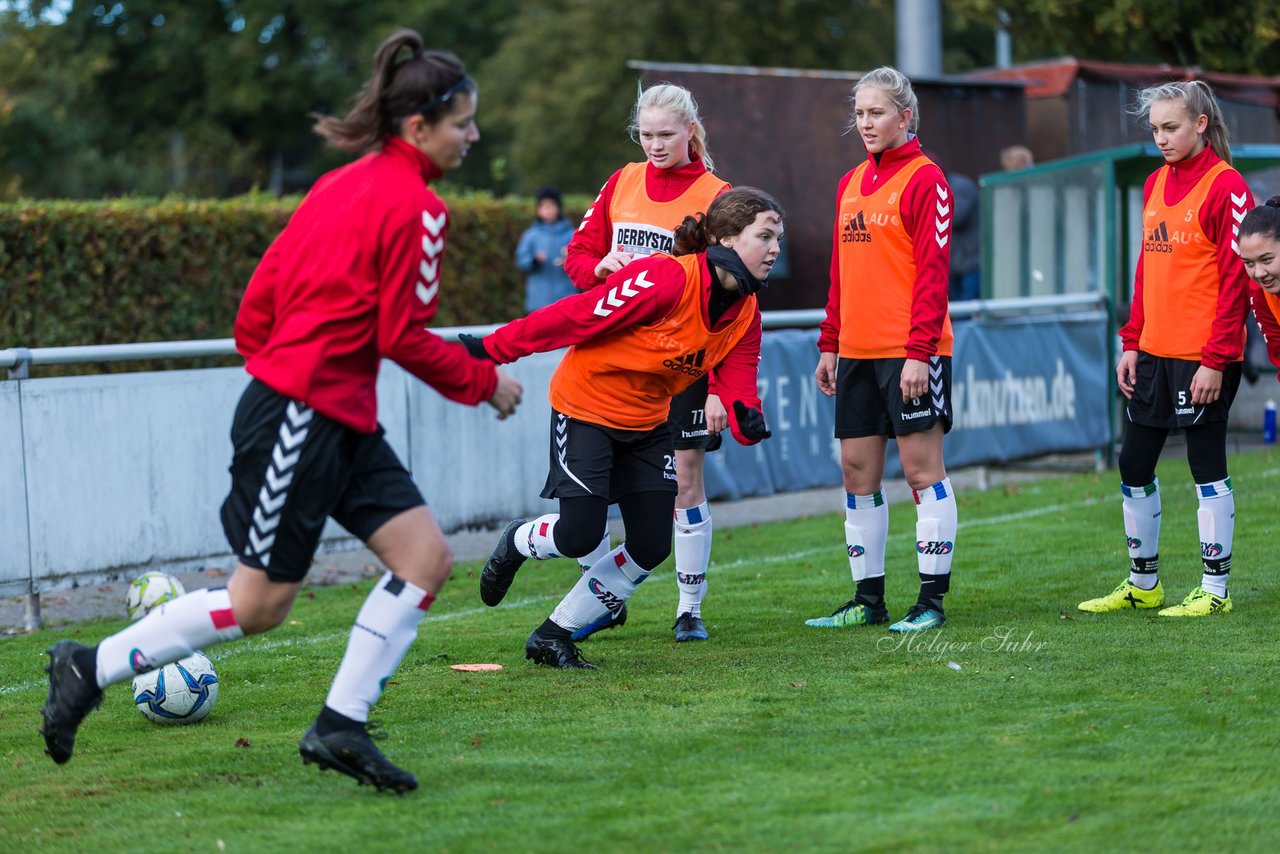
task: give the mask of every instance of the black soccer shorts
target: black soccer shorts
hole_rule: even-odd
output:
[[[651,430],[631,431],[612,428],[574,419],[552,410],[549,473],[540,497],[551,499],[588,496],[606,497],[611,504],[624,495],[647,492],[677,492],[674,450],[670,427],[665,423]]]
[[[925,396],[903,401],[900,383],[904,358],[865,359],[839,359],[837,366],[837,386],[834,436],[838,439],[884,436],[891,437],[930,430],[935,424],[941,423],[945,433],[950,431],[953,419],[951,407],[951,356],[934,356],[929,360],[930,390]]]
[[[409,474],[386,441],[381,427],[373,434],[360,433],[278,393],[255,378],[243,393],[234,417],[231,434],[234,450],[231,489],[220,510],[226,538],[242,563],[264,570],[272,581],[301,582],[309,569],[327,518],[331,516],[353,535],[365,541],[392,516],[426,503]]]
[[[1221,391],[1218,400],[1210,404],[1191,404],[1191,380],[1201,365],[1199,361],[1159,357],[1140,351],[1138,355],[1133,395],[1126,403],[1126,416],[1130,421],[1147,426],[1172,429],[1189,427],[1209,422],[1226,421],[1242,377],[1242,362],[1230,363],[1223,372]]]
[[[700,379],[672,398],[668,420],[676,449],[715,451],[721,446],[722,435],[708,432],[705,410],[709,389],[709,376],[704,374]]]

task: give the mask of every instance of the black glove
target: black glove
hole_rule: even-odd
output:
[[[746,406],[742,401],[734,401],[733,406],[740,433],[749,440],[762,440],[771,437],[772,433],[766,427],[763,414],[760,410]]]
[[[483,344],[483,338],[464,333],[459,335],[458,339],[472,357],[491,361],[495,361]]]

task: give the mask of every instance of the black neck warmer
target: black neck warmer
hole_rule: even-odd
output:
[[[751,295],[756,293],[767,286],[767,280],[760,280],[753,277],[738,254],[731,248],[717,244],[707,247],[706,256],[709,264],[713,269],[717,268],[722,269],[731,274],[738,283],[740,293],[744,295]]]

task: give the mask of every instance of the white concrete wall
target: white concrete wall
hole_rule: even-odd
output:
[[[0,382],[0,483],[8,486],[0,511],[0,592],[23,592],[32,578],[38,591],[136,574],[144,567],[174,569],[232,563],[217,513],[229,487],[230,427],[234,407],[249,378],[241,369],[210,369]],[[541,512],[551,504],[537,498],[547,472],[549,407],[545,390],[561,353],[534,356],[509,369],[525,386],[525,404],[514,418],[499,422],[488,405],[472,408],[450,403],[388,362],[379,380],[379,416],[393,448],[411,470],[446,532],[498,522],[522,514]],[[339,549],[356,543],[332,521],[325,531],[325,547]]]
[[[23,459],[21,451],[21,429],[18,384],[0,382],[0,487],[3,491],[0,495],[0,589],[14,587],[17,582],[25,583],[29,577],[25,482],[23,472]]]

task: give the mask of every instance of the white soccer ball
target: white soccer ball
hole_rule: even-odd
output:
[[[158,724],[190,724],[204,719],[212,709],[218,696],[218,678],[211,662],[202,652],[197,651],[188,657],[135,677],[132,682],[134,703],[143,715]]]
[[[128,616],[131,620],[139,620],[155,607],[185,594],[185,589],[181,582],[173,576],[162,572],[152,571],[143,574],[130,583],[126,597],[126,608]]]

